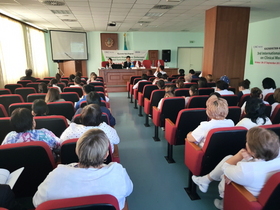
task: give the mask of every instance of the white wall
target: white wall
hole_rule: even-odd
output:
[[[280,87],[280,65],[271,65],[263,64],[255,65],[250,65],[250,57],[251,47],[256,45],[267,46],[280,46],[280,30],[279,26],[280,22],[280,18],[277,18],[268,20],[249,24],[249,28],[247,48],[244,79],[248,78],[251,82],[251,87],[260,87],[262,90],[262,80],[266,77],[270,77],[274,79],[277,87]]]

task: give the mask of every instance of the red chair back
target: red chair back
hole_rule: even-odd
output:
[[[0,95],[0,104],[1,104],[6,108],[4,109],[8,110],[10,105],[14,103],[23,103],[24,101],[21,95],[17,94],[8,94],[6,95]]]
[[[151,64],[153,63],[149,60],[143,60],[143,66],[146,68],[151,68]]]

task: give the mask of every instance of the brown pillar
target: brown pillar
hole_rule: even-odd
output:
[[[244,74],[246,51],[250,9],[249,7],[229,7],[217,6],[206,11],[204,49],[203,75],[212,74],[215,81],[223,75],[227,75],[230,79],[230,85],[237,88],[239,82],[243,80]]]

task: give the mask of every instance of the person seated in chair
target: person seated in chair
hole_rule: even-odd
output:
[[[175,89],[175,86],[173,85],[166,85],[165,88],[165,94],[163,98],[159,101],[158,105],[158,109],[161,109],[163,104],[163,99],[166,98],[171,97],[175,97],[175,91],[174,93]]]
[[[25,73],[26,76],[21,77],[20,80],[31,80],[32,82],[36,82],[36,78],[32,77],[32,71],[33,73],[32,69],[27,69],[26,68]]]
[[[159,90],[160,89],[164,89],[165,85],[165,82],[162,80],[160,80],[156,82],[156,84]]]
[[[177,89],[184,88],[185,86],[184,81],[181,79],[177,79],[175,83]]]
[[[100,106],[102,112],[106,113],[107,114],[109,118],[109,122],[110,126],[115,126],[116,122],[115,118],[112,115],[110,111],[107,107],[103,106],[101,106],[101,98],[99,94],[96,92],[92,91],[90,92],[86,95],[86,99],[87,105],[90,104],[96,104]],[[81,113],[83,108],[80,107],[76,112],[74,116]],[[74,119],[73,117],[72,121],[72,123]]]
[[[46,102],[42,99],[38,99],[34,100],[34,101],[32,105],[32,115],[35,116],[46,116],[48,112],[48,107]]]
[[[142,79],[138,81],[133,87],[133,89],[138,89],[139,83],[141,81],[148,81],[148,76],[146,74],[142,74],[141,78]]]
[[[128,56],[127,55],[126,60],[123,64],[123,68],[131,68],[132,64],[132,62],[130,56]]]
[[[214,92],[218,92],[220,95],[224,96],[222,95],[234,95],[234,92],[228,90],[228,86],[229,87],[227,83],[225,81],[221,80],[220,80],[216,82],[216,91]]]
[[[91,82],[97,82],[96,78],[97,80],[97,74],[95,72],[91,72],[90,77],[87,81],[87,85],[88,84]]]
[[[201,122],[199,126],[193,131],[188,133],[187,135],[187,139],[189,142],[193,142],[197,144],[198,146],[202,148],[206,139],[206,137],[209,131],[214,128],[230,127],[234,127],[234,122],[230,119],[225,119],[228,114],[228,104],[226,100],[222,98],[216,98],[218,97],[213,95],[207,100],[206,105],[206,112],[207,116],[212,120],[208,121],[205,121]]]
[[[60,98],[60,93],[58,89],[56,88],[49,88],[49,89],[45,98],[45,102],[47,103],[52,102],[60,102],[65,101],[64,99]]]
[[[207,88],[208,87],[206,78],[204,77],[200,77],[198,80],[198,88]]]
[[[190,75],[191,73],[192,77],[192,78],[197,79],[195,78],[199,78],[196,74],[194,70],[192,69],[190,69],[189,72]]]
[[[74,85],[70,85],[70,87],[82,87],[81,84],[82,82],[80,77],[76,76],[74,80]]]
[[[111,69],[112,69],[112,65],[114,64],[112,60],[112,58],[108,58],[108,63],[106,64],[106,68]]]
[[[249,129],[256,126],[265,125],[271,125],[272,123],[270,119],[265,115],[266,106],[261,99],[257,98],[251,98],[247,100],[247,101],[245,109],[245,117],[236,124],[236,126],[242,126],[247,128],[248,129]]]
[[[189,89],[189,94],[190,96],[189,97],[185,97],[185,105],[186,107],[189,101],[190,97],[197,95],[199,95],[198,89],[198,85],[192,85]]]
[[[116,162],[112,162],[108,164],[104,164],[104,160],[109,156],[108,148],[110,143],[106,133],[99,129],[90,129],[83,134],[78,140],[76,146],[76,151],[79,161],[78,163],[74,163],[67,165],[59,164],[58,167],[53,170],[39,186],[38,189],[33,198],[33,203],[35,207],[44,202],[50,200],[78,197],[103,194],[109,194],[115,196],[118,201],[120,209],[123,209],[125,205],[125,198],[130,195],[133,189],[133,185],[125,169],[122,165]]]
[[[247,79],[243,80],[243,81],[239,83],[239,92],[237,96],[238,96],[238,101],[240,101],[241,97],[245,94],[250,94],[250,81]]]
[[[35,129],[36,125],[36,123],[30,110],[26,108],[16,108],[12,113],[11,117],[10,122],[14,130],[7,134],[5,138],[2,143],[2,145],[6,144],[17,143],[26,142],[39,141],[43,141],[47,143],[52,150],[55,149],[59,149],[61,140],[57,137],[50,131],[44,128],[40,129]]]
[[[65,131],[61,134],[60,138],[62,142],[69,139],[78,138],[86,131],[93,128],[97,128],[103,130],[110,140],[112,152],[114,151],[114,144],[118,144],[120,141],[120,139],[115,129],[113,128],[105,122],[102,122],[102,112],[99,105],[95,104],[89,104],[82,109],[80,117],[80,123],[82,124],[78,124],[74,122],[70,123],[69,127],[65,129]]]
[[[259,127],[253,127],[247,132],[246,139],[247,140],[246,147],[233,156],[231,155],[226,156],[210,173],[202,177],[193,175],[192,180],[198,185],[200,190],[205,193],[207,192],[209,184],[213,181],[220,181],[218,188],[220,197],[223,198],[224,194],[225,184],[228,184],[232,181],[245,187],[253,196],[257,197],[267,181],[273,173],[280,170],[279,157],[279,137],[272,131]],[[219,209],[223,209],[223,200],[215,199],[213,204]]]
[[[154,74],[155,77],[157,77],[159,72],[160,73],[162,74],[162,75],[167,73],[164,71],[164,67],[165,66],[161,65],[159,66],[158,66]]]
[[[185,81],[184,84],[186,84],[191,83],[192,79],[192,75],[190,74],[188,74],[184,76]]]
[[[60,87],[57,85],[58,83],[57,79],[52,79],[49,83],[48,87],[49,86],[50,87],[54,87],[58,89],[60,94],[62,92]]]
[[[263,87],[264,88],[262,92],[263,92],[263,99],[265,99],[265,96],[269,93],[274,93],[275,89],[276,89],[276,85],[274,80],[272,78],[266,77],[268,78],[263,79],[262,83]]]
[[[42,81],[39,85],[38,83],[38,93],[47,93],[48,91],[47,84],[43,82]]]

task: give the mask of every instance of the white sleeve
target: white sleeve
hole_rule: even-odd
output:
[[[205,134],[205,128],[202,124],[202,122],[194,131],[193,130],[191,134],[195,139],[197,143],[199,143],[206,137]]]
[[[123,168],[124,172],[124,177],[126,185],[126,193],[125,197],[129,196],[132,192],[133,188],[133,184],[125,168]]]
[[[157,108],[160,110],[162,107],[163,99],[161,99],[158,104]]]
[[[154,76],[157,77],[158,72],[156,71],[155,70]]]
[[[231,165],[227,163],[224,163],[223,167],[222,165],[222,169],[224,172],[225,176],[226,176],[231,180],[236,183],[242,185],[248,185],[248,183],[252,181],[249,180],[253,180],[252,174],[250,173],[246,173],[242,170],[242,166],[241,166],[240,162],[236,164],[238,165]]]

